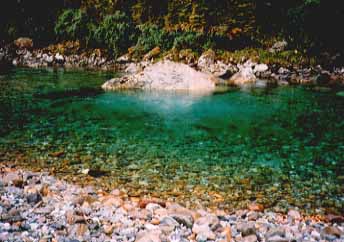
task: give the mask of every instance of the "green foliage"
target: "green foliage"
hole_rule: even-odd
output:
[[[90,34],[89,27],[91,27],[89,24],[87,16],[82,10],[78,9],[74,10],[75,9],[67,9],[59,16],[57,22],[55,26],[55,32],[59,38],[60,39],[66,39],[73,40],[82,39]]]
[[[316,4],[320,4],[320,0],[305,0],[305,4],[307,5]]]
[[[137,1],[133,1],[133,4],[131,8],[132,15],[133,21],[134,19],[135,24],[140,25],[144,24],[149,23],[161,24],[166,13],[169,0],[135,0]]]
[[[200,32],[190,31],[167,31],[163,29],[156,25],[151,24],[139,25],[139,35],[138,40],[136,46],[136,51],[142,54],[146,53],[155,47],[159,46],[163,50],[167,51],[173,48],[180,50],[185,49],[191,49],[197,52],[201,52],[214,46],[212,39],[210,36]]]
[[[79,39],[82,44],[87,46],[109,48],[114,54],[125,50],[130,45],[135,45],[140,52],[146,52],[157,46],[166,51],[173,47],[181,49],[191,49],[198,52],[208,48],[230,50],[252,47],[259,48],[265,39],[287,39],[290,48],[313,54],[319,53],[323,51],[344,52],[344,37],[336,26],[344,21],[344,1],[306,0],[292,0],[288,1],[274,0],[157,0],[58,0],[51,1],[43,0],[36,0],[34,4],[32,0],[4,0],[3,6],[0,10],[0,41],[10,41],[21,36],[34,38],[35,44],[40,41],[50,44],[57,36],[58,41]],[[133,37],[138,32],[138,41]]]
[[[113,15],[109,15],[104,18],[97,29],[95,30],[94,35],[94,41],[99,45],[107,48],[116,56],[121,53],[126,52],[128,48],[133,42],[135,37],[134,33],[134,29],[129,19],[124,12],[116,11]]]
[[[89,18],[85,11],[78,9],[66,9],[59,17],[55,27],[55,31],[60,40],[82,40],[86,46],[105,48],[109,50],[115,56],[127,51],[127,49],[133,42],[135,38],[135,29],[127,15],[123,12],[117,11],[112,14],[103,17],[98,24],[94,18]]]
[[[137,28],[139,28],[139,35],[138,40],[136,46],[137,49],[144,53],[145,53],[158,46],[162,49],[169,49],[171,46],[171,41],[169,38],[169,34],[164,30],[156,25],[152,24],[148,24],[144,25],[141,25]]]
[[[192,11],[190,17],[189,15],[189,19],[190,25],[192,30],[204,30],[204,29],[207,25],[206,16],[207,8],[201,3],[194,2],[192,5]]]
[[[225,51],[220,53],[221,59],[226,62],[243,63],[247,60],[250,59],[256,62],[266,63],[271,66],[274,65],[278,66],[291,67],[294,65],[303,65],[307,66],[315,64],[315,59],[311,57],[303,55],[303,54],[295,50],[284,51],[280,52],[272,53],[265,49],[259,48],[245,48],[240,50],[230,51]]]
[[[174,39],[173,46],[174,47],[178,49],[191,49],[199,51],[205,50],[213,47],[213,44],[210,36],[208,36],[202,33],[196,32],[177,32]]]

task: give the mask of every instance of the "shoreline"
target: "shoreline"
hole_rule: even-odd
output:
[[[75,239],[79,241],[119,241],[135,241],[139,242],[152,241],[265,241],[331,241],[338,242],[344,240],[344,220],[342,216],[304,216],[296,209],[289,210],[287,214],[282,214],[265,211],[259,204],[251,204],[248,208],[230,213],[221,210],[213,211],[205,209],[191,210],[172,202],[164,201],[158,198],[143,198],[131,197],[123,191],[115,189],[108,193],[91,186],[82,187],[68,183],[51,176],[45,172],[32,172],[7,166],[1,166],[0,173],[1,205],[0,240],[4,241],[13,239],[26,238],[42,241],[67,241],[64,239]]]
[[[337,196],[329,197],[330,193],[323,195],[320,203],[318,198],[311,194],[303,194],[302,190],[291,191],[292,186],[283,186],[278,188],[272,184],[261,190],[252,191],[252,186],[257,185],[256,179],[251,180],[245,176],[236,182],[230,181],[226,190],[218,189],[217,183],[212,186],[198,184],[194,186],[186,186],[184,178],[177,182],[175,186],[169,186],[164,189],[154,189],[157,187],[170,183],[170,179],[166,178],[165,179],[156,177],[155,173],[146,173],[144,168],[133,173],[132,167],[135,171],[135,164],[127,169],[115,169],[111,170],[94,167],[87,165],[87,160],[84,161],[86,165],[74,165],[63,149],[57,151],[48,153],[45,158],[30,157],[26,154],[18,153],[13,157],[8,154],[14,151],[5,152],[1,163],[10,167],[16,167],[37,172],[47,172],[59,179],[81,186],[92,186],[103,190],[109,192],[114,189],[120,189],[126,192],[130,197],[158,197],[166,201],[177,202],[190,209],[196,209],[202,207],[206,207],[213,210],[221,209],[230,212],[246,208],[253,202],[260,204],[267,212],[272,212],[286,214],[290,208],[297,208],[305,214],[310,216],[317,215],[325,216],[329,214],[336,215],[341,215],[343,210],[341,202]],[[137,177],[137,174],[150,179],[149,183],[143,179],[130,180],[131,176]],[[286,179],[281,173],[275,172],[275,176],[282,180]],[[251,171],[243,168],[243,173],[239,173],[234,177],[238,177]],[[294,177],[293,182],[301,182],[298,177]],[[167,169],[173,175],[174,169]],[[297,195],[298,191],[302,193],[302,196]],[[327,189],[335,189],[332,185]],[[54,162],[45,162],[49,160]],[[340,189],[338,184],[337,188]]]
[[[324,88],[340,88],[344,87],[344,67],[338,68],[333,67],[332,70],[323,69],[321,66],[307,66],[309,67],[293,66],[288,68],[274,64],[268,65],[261,61],[254,62],[249,58],[243,57],[241,63],[231,59],[224,61],[211,50],[206,51],[197,59],[194,58],[190,59],[184,55],[176,61],[173,54],[169,53],[161,53],[154,48],[141,59],[132,59],[131,54],[128,53],[116,59],[113,59],[103,55],[99,49],[91,50],[81,54],[70,54],[62,55],[57,50],[51,51],[47,48],[37,49],[8,47],[0,49],[0,53],[8,68],[11,66],[16,67],[41,68],[50,67],[56,68],[79,69],[98,71],[121,72],[130,77],[142,71],[160,61],[169,61],[186,64],[194,70],[211,75],[215,78],[224,81],[230,85],[239,86],[243,84],[255,82],[254,80],[266,80],[268,85],[276,86],[295,85],[301,85]],[[234,85],[232,79],[233,76],[240,80],[238,84],[234,79]],[[179,53],[183,53],[182,49]]]

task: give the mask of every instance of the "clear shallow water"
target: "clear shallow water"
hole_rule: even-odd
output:
[[[249,202],[256,201],[281,212],[291,206],[298,206],[310,212],[344,213],[344,97],[335,96],[335,92],[317,92],[299,87],[289,87],[243,91],[234,90],[229,92],[210,95],[194,95],[186,93],[156,92],[128,92],[104,93],[98,87],[113,75],[105,73],[73,71],[17,69],[0,77],[0,153],[3,161],[14,161],[19,164],[34,167],[47,168],[56,173],[83,183],[95,183],[109,189],[119,187],[126,190],[130,196],[143,196],[148,195],[177,200],[191,206],[204,206],[226,208],[244,207]],[[83,169],[89,169],[95,178],[81,174]]]

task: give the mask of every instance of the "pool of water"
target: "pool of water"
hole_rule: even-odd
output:
[[[102,83],[114,75],[103,72],[69,71],[59,69],[15,69],[10,72],[0,76],[0,161],[5,162],[11,161],[21,165],[39,169],[47,169],[65,178],[84,183],[96,184],[106,189],[121,188],[131,197],[153,196],[178,201],[187,206],[202,206],[232,209],[245,206],[254,200],[277,211],[284,211],[291,206],[297,206],[308,212],[344,213],[344,98],[336,95],[335,91],[321,92],[299,87],[284,87],[269,89],[232,90],[225,93],[214,93],[210,95],[198,95],[190,93],[156,92],[146,92],[134,91],[106,93],[99,88]],[[83,174],[88,170],[90,175]]]

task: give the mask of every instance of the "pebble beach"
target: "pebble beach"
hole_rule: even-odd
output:
[[[66,242],[89,241],[134,241],[138,242],[183,241],[219,241],[252,242],[259,241],[263,242],[314,241],[328,241],[337,242],[344,241],[344,217],[336,215],[318,216],[305,216],[296,208],[290,209],[287,214],[282,214],[266,211],[262,205],[253,203],[249,205],[247,209],[237,210],[229,213],[221,210],[212,211],[206,208],[192,210],[175,203],[165,201],[158,198],[146,198],[130,197],[121,190],[115,189],[109,193],[91,186],[81,187],[58,179],[45,172],[32,172],[12,167],[2,166],[0,174],[0,241],[36,241],[43,242],[47,241]]]

